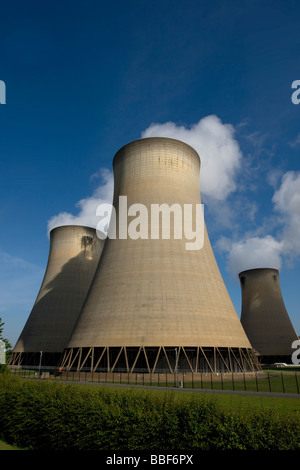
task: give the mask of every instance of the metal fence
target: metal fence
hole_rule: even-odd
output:
[[[120,372],[114,372],[112,373],[103,371],[91,372],[88,370],[80,370],[60,371],[56,368],[10,367],[11,374],[25,378],[66,382],[76,382],[89,384],[93,383],[98,384],[106,384],[134,386],[161,387],[195,390],[212,390],[256,392],[293,394],[299,395],[300,371],[291,368],[286,370],[270,369],[264,370],[260,372],[246,373],[196,373],[198,374],[180,372],[172,374],[168,373],[160,373],[150,374],[146,371],[142,370],[136,373]]]

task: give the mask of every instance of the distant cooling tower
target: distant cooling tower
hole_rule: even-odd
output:
[[[293,341],[299,339],[291,322],[284,303],[280,286],[279,275],[278,270],[269,268],[245,270],[239,274],[242,296],[242,301],[241,322],[250,341],[253,347],[260,354],[260,362],[264,363],[277,362],[291,362],[291,356],[294,350],[291,347]]]
[[[183,142],[166,138],[148,138],[132,142],[120,149],[114,157],[114,198],[113,205],[116,211],[116,239],[112,236],[107,240],[88,296],[67,348],[61,365],[67,369],[97,371],[157,372],[161,371],[216,372],[254,371],[257,366],[252,348],[232,304],[215,260],[208,236],[204,226],[204,247],[198,250],[186,250],[187,239],[178,237],[178,225],[175,233],[171,231],[170,239],[164,239],[161,233],[157,240],[151,234],[157,227],[150,218],[154,204],[171,206],[178,203],[184,212],[184,204],[201,204],[199,182],[200,160],[195,150]],[[126,235],[119,219],[125,218],[120,197],[126,196],[129,215],[126,230],[137,226],[138,204],[145,206],[149,217],[149,227],[141,229],[144,219],[140,219],[140,237]]]
[[[12,365],[38,365],[42,351],[42,365],[57,365],[62,353],[67,345],[69,338],[85,299],[101,255],[104,242],[97,237],[96,230],[92,228],[79,226],[62,226],[53,229],[50,233],[50,245],[48,262],[44,278],[38,295],[29,317],[21,334],[14,348],[10,363]]]

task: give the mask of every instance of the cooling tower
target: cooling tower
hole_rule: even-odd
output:
[[[66,346],[86,296],[100,258],[104,242],[97,237],[96,230],[91,227],[73,226],[63,226],[55,228],[50,232],[50,246],[47,266],[40,290],[28,319],[20,336],[14,348],[10,365],[34,365],[39,364],[41,351],[43,365],[57,365],[62,353]]]
[[[258,352],[260,356],[259,360],[263,363],[278,362],[291,362],[291,356],[294,350],[291,347],[293,341],[299,339],[291,322],[284,303],[281,290],[278,270],[269,268],[261,268],[259,269],[253,269],[241,272],[239,276],[241,287],[242,299],[241,322],[254,349]]]
[[[158,226],[161,232],[157,238],[157,219],[151,218],[153,208],[174,208],[176,203],[183,210],[189,206],[196,210],[197,205],[201,205],[199,181],[200,158],[193,148],[183,142],[167,138],[146,138],[127,144],[117,152],[113,160],[114,178],[114,194],[113,205],[116,215],[115,237],[112,224],[87,300],[72,335],[61,365],[67,369],[98,371],[156,372],[161,371],[215,372],[219,370],[227,372],[253,370],[256,366],[251,346],[232,304],[219,270],[204,225],[204,246],[200,249],[187,249],[187,237],[177,235],[183,224],[175,224],[175,215],[169,218],[171,228],[170,237],[162,234],[163,222]],[[148,228],[144,223],[145,210],[148,215]],[[128,209],[128,218],[126,222],[125,204]]]

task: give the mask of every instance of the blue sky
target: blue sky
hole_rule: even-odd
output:
[[[0,79],[6,83],[6,105],[0,105],[0,316],[5,323],[4,334],[14,345],[27,319],[38,292],[46,266],[49,246],[48,229],[58,223],[86,223],[95,216],[93,212],[96,200],[110,199],[112,158],[120,147],[143,136],[158,135],[177,137],[190,143],[199,151],[202,163],[201,191],[206,223],[220,269],[238,314],[241,306],[240,289],[236,274],[239,270],[266,265],[280,269],[281,286],[286,306],[295,328],[300,333],[299,283],[300,275],[300,106],[292,102],[292,82],[300,79],[300,7],[297,1],[206,1],[196,0],[110,1],[4,2],[1,6],[0,56]]]

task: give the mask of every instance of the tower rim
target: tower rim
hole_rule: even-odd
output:
[[[126,144],[119,148],[119,150],[115,153],[112,164],[113,168],[120,155],[124,150],[132,145],[136,145],[140,143],[140,144],[148,142],[167,142],[175,144],[184,146],[190,149],[195,155],[198,159],[201,167],[201,160],[200,156],[196,150],[189,144],[179,139],[172,138],[168,137],[162,137],[158,136],[156,137],[146,137],[134,140]]]
[[[96,232],[96,228],[92,226],[77,224],[66,224],[64,225],[60,225],[52,228],[49,233],[50,234],[55,231],[59,229],[70,228],[75,228],[80,227],[78,228],[84,229],[95,230]]]
[[[247,273],[251,273],[260,272],[267,271],[279,273],[279,270],[276,268],[266,267],[263,267],[259,268],[253,268],[241,271],[238,275],[240,278],[241,276],[246,274]]]

